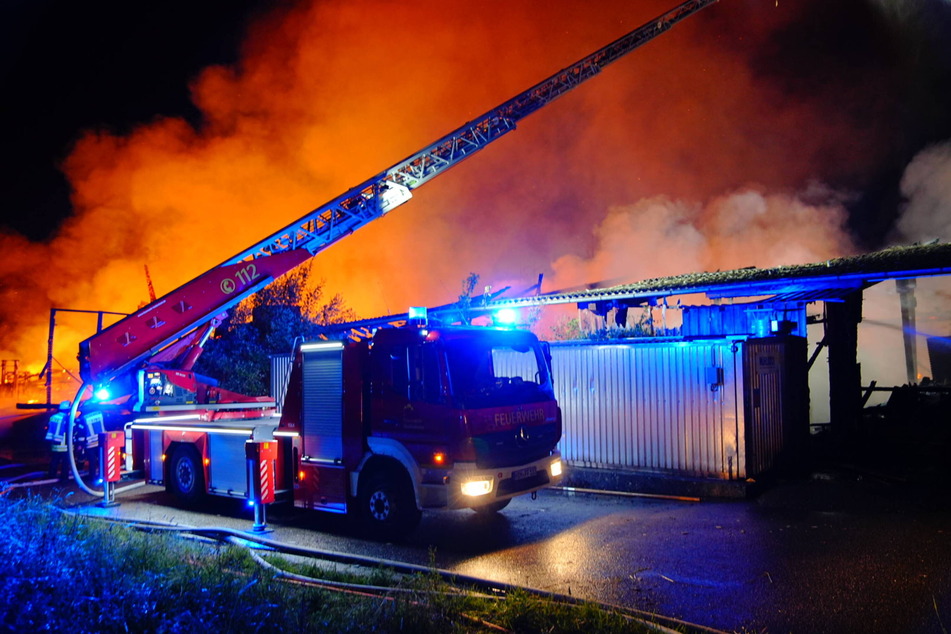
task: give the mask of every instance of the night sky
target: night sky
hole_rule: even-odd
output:
[[[157,3],[147,3],[106,0],[75,2],[68,0],[10,0],[0,3],[0,74],[4,98],[0,102],[0,137],[3,141],[0,189],[4,193],[3,224],[33,240],[47,240],[70,211],[69,184],[58,168],[83,129],[107,129],[120,135],[161,115],[182,116],[195,125],[201,125],[201,115],[189,98],[189,81],[206,65],[235,63],[248,23],[262,12],[279,4],[276,0],[173,0]]]

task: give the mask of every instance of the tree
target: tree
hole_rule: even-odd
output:
[[[268,391],[269,359],[271,355],[291,352],[298,339],[308,340],[319,338],[329,325],[355,320],[356,316],[339,294],[323,302],[323,282],[314,282],[311,278],[311,264],[305,264],[279,278],[262,290],[239,303],[209,341],[195,368],[196,372],[216,378],[223,388],[249,395],[265,395]]]
[[[472,272],[462,281],[462,287],[463,291],[458,300],[457,304],[459,312],[460,322],[464,325],[471,325],[471,320],[472,294],[481,277],[476,273]]]
[[[555,341],[566,341],[583,339],[584,337],[578,318],[569,318],[563,315],[550,329],[550,338]]]

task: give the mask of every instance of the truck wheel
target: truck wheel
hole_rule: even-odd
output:
[[[195,448],[187,445],[181,445],[173,451],[168,467],[167,482],[167,489],[181,502],[188,505],[193,505],[205,495],[205,485],[204,472],[199,454]]]
[[[481,515],[491,515],[499,512],[508,506],[511,501],[511,498],[494,502],[482,506],[472,507],[474,511]]]
[[[418,525],[421,515],[416,505],[412,490],[405,477],[388,472],[379,471],[369,475],[361,487],[360,502],[360,513],[363,526],[370,535],[376,538],[400,539],[410,532]]]

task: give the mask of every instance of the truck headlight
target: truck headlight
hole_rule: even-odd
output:
[[[474,497],[485,495],[491,492],[493,487],[493,480],[490,478],[480,479],[468,480],[461,485],[461,491],[463,495]]]
[[[551,477],[555,478],[559,477],[562,473],[562,464],[560,460],[557,460],[551,463],[550,470]]]

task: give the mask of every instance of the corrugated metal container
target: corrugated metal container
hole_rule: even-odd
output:
[[[749,419],[750,406],[747,402],[749,364],[743,361],[760,348],[752,341],[721,339],[694,341],[594,344],[586,343],[552,344],[552,354],[556,396],[563,411],[564,433],[560,448],[567,461],[575,466],[666,473],[692,477],[727,479],[744,479],[772,466],[773,458],[786,449],[786,425],[806,422],[786,420],[781,405],[768,409],[757,407],[753,421]],[[783,387],[769,383],[769,375],[763,375],[758,398],[773,402],[775,392]],[[776,339],[772,346],[784,346],[789,338]]]
[[[743,368],[737,363],[735,350],[740,345],[724,340],[711,342],[618,343],[602,345],[580,344],[552,345],[553,367],[557,398],[563,411],[564,433],[561,448],[565,460],[578,466],[673,472],[694,476],[723,478],[741,477],[746,472],[739,449],[743,442],[742,410],[737,403],[736,383]]]

